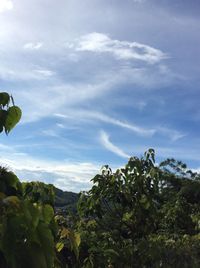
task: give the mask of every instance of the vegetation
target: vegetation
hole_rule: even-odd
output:
[[[81,193],[77,206],[77,210],[68,210],[68,206],[77,203],[77,195],[70,194],[70,200],[65,203],[63,199],[69,195],[57,189],[52,185],[46,185],[40,182],[21,183],[15,174],[2,167],[0,169],[0,268],[7,268],[62,268],[66,267],[99,268],[109,267],[124,268],[144,267],[148,268],[167,267],[200,267],[200,174],[188,170],[186,165],[173,159],[168,159],[159,165],[155,165],[155,153],[153,149],[149,149],[142,158],[131,157],[126,166],[113,172],[109,166],[104,166],[99,174],[92,179],[93,183],[91,190]],[[20,116],[10,116],[8,104],[4,102],[5,95],[0,95],[1,110],[0,121],[7,134],[19,120]],[[55,208],[64,206],[65,211]]]
[[[71,211],[71,212],[75,213],[77,212],[77,208],[76,208],[79,196],[78,194],[72,192],[64,191],[61,190],[55,187],[54,189],[55,195],[55,207],[58,209],[67,211]]]
[[[5,92],[1,92],[0,95],[0,132],[5,131],[6,134],[8,134],[15,126],[20,120],[21,118],[21,109],[17,106],[15,106],[14,101],[12,96]],[[9,104],[11,103],[12,105]]]

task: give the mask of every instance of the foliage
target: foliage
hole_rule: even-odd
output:
[[[77,200],[77,194],[63,192],[53,186],[38,182],[21,183],[15,174],[0,166],[0,268],[64,268],[68,267],[77,268],[136,268],[141,267],[146,268],[171,267],[184,268],[191,267],[196,268],[200,267],[200,174],[187,169],[185,164],[174,159],[168,159],[162,162],[159,166],[155,164],[155,153],[153,149],[149,149],[142,158],[131,157],[126,166],[113,172],[109,166],[104,166],[99,174],[92,179],[93,183],[91,190],[81,193],[78,203],[78,215],[76,209],[71,209]],[[21,109],[14,105],[13,97],[4,92],[0,96],[0,132],[4,130],[6,134],[17,124],[21,116]],[[54,206],[62,207],[62,211]],[[11,100],[13,106],[8,106]],[[64,211],[71,206],[70,211]]]
[[[200,224],[200,202],[199,197],[200,183],[197,175],[190,177],[187,169],[181,175],[167,169],[163,163],[159,167],[154,164],[154,152],[151,148],[142,158],[132,157],[125,167],[114,172],[107,166],[103,167],[101,173],[93,178],[93,186],[90,191],[81,194],[78,204],[79,215],[66,213],[55,212],[54,205],[54,187],[40,182],[20,183],[15,174],[1,167],[0,171],[0,267],[7,268],[39,267],[43,268],[62,267],[101,267],[128,267],[200,267],[199,253],[200,247],[200,238],[199,234]]]
[[[22,113],[20,108],[17,106],[15,106],[14,101],[12,96],[5,92],[1,92],[0,95],[0,132],[6,131],[4,132],[7,134],[14,128],[16,124],[20,121]],[[12,103],[12,106],[10,106],[10,103]]]
[[[1,168],[1,174],[0,179],[1,183],[0,194],[0,212],[1,210],[0,219],[0,257],[0,267],[14,267],[19,268],[28,267],[39,267],[43,268],[48,267],[53,267],[55,256],[54,244],[56,233],[56,225],[54,219],[54,209],[48,204],[37,202],[26,197],[26,193],[23,186],[15,175],[4,168]]]
[[[199,251],[200,245],[199,227],[200,221],[200,199],[198,199],[200,192],[200,183],[198,179],[198,174],[186,169],[186,165],[179,161],[172,159],[168,159],[156,167],[154,157],[154,150],[150,149],[141,159],[134,157],[131,158],[125,168],[120,169],[113,173],[109,166],[104,166],[101,174],[96,175],[93,180],[94,185],[90,191],[82,193],[78,206],[81,217],[80,223],[81,241],[80,255],[83,267],[175,267],[199,267],[200,263]]]
[[[24,268],[26,267],[39,268],[66,267],[67,263],[77,262],[79,253],[80,238],[80,234],[72,229],[68,228],[66,219],[59,215],[56,215],[54,208],[54,187],[40,182],[21,183],[15,174],[0,166],[0,268]],[[66,251],[70,252],[67,255]]]
[[[64,191],[61,190],[55,187],[54,186],[55,198],[55,206],[60,209],[63,210],[67,210],[72,212],[75,213],[77,212],[76,205],[77,201],[78,203],[79,195],[77,194],[72,192]]]

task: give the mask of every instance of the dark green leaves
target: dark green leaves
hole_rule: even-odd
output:
[[[10,98],[9,94],[5,92],[1,92],[0,95],[0,106],[1,104],[4,108],[6,105],[9,105],[10,99]]]
[[[5,123],[7,115],[7,111],[5,110],[0,110],[0,134],[2,132],[5,126]]]

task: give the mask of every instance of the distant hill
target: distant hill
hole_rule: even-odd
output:
[[[73,210],[75,209],[76,211],[76,206],[79,196],[79,194],[71,192],[66,191],[62,191],[62,190],[55,187],[54,192],[55,190],[55,206],[56,208],[60,208]]]

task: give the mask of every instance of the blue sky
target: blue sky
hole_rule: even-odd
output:
[[[1,151],[0,163],[9,167],[23,180],[38,180],[54,184],[62,189],[78,192],[91,187],[90,180],[100,169],[103,164],[108,164],[114,169],[125,164],[130,156],[140,156],[150,147],[155,148],[158,162],[169,157],[174,157],[185,162],[193,169],[200,169],[200,104],[200,34],[200,2],[196,0],[123,0],[61,0],[57,1],[49,0],[0,0],[0,90],[9,92],[14,96],[15,102],[23,109],[23,117],[20,123],[8,137],[1,135],[0,147]]]

